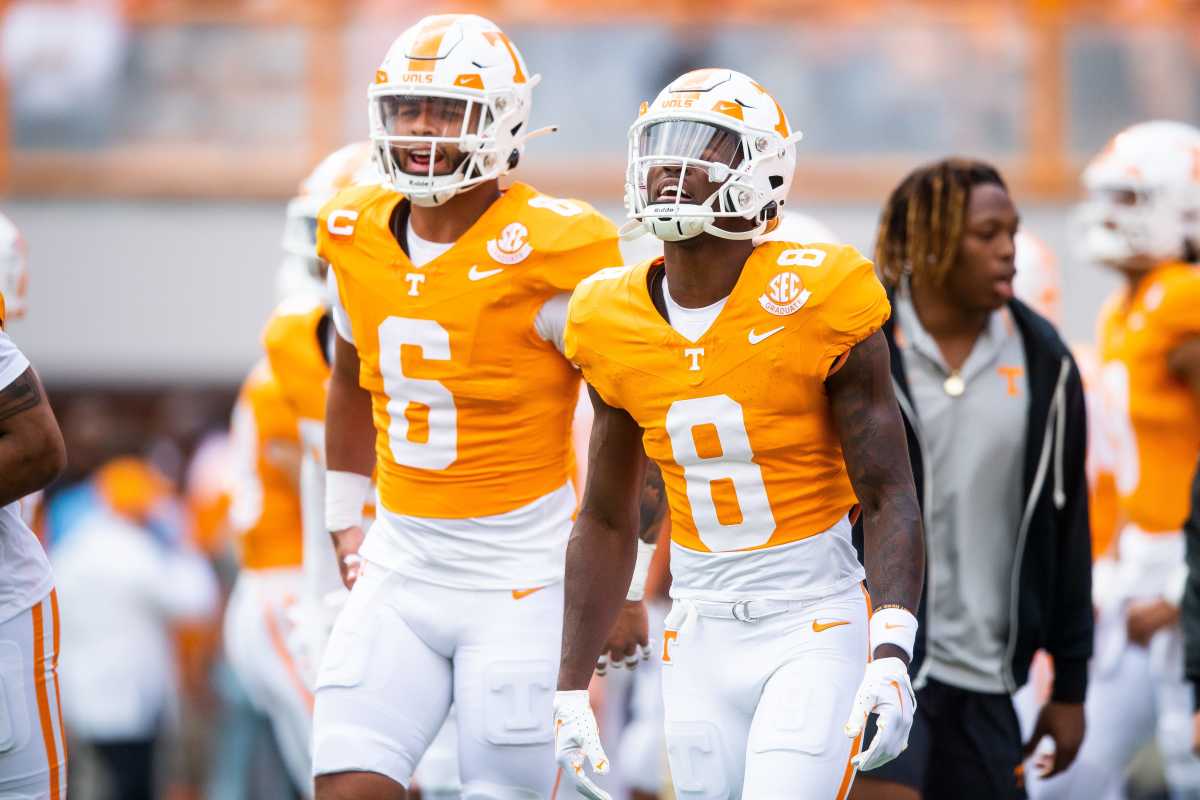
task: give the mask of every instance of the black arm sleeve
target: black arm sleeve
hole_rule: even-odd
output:
[[[1181,617],[1185,646],[1185,675],[1195,686],[1194,703],[1196,710],[1200,710],[1200,465],[1198,465],[1192,488],[1192,498],[1190,515],[1184,526],[1188,575],[1181,610]]]
[[[1087,443],[1087,425],[1085,401],[1078,368],[1072,362],[1066,386],[1066,426],[1062,456],[1065,503],[1057,512],[1057,567],[1052,619],[1048,620],[1048,649],[1054,661],[1055,674],[1052,701],[1077,703],[1084,701],[1087,687],[1087,666],[1093,650],[1094,626],[1091,580],[1092,576],[1092,554],[1088,487],[1085,466]]]

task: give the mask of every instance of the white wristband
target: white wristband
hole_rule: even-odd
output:
[[[325,494],[325,523],[327,531],[334,532],[362,525],[363,507],[370,491],[371,481],[369,476],[352,472],[331,470],[326,473]]]
[[[889,606],[875,610],[870,619],[869,627],[870,645],[872,649],[872,658],[876,648],[883,644],[892,644],[904,651],[911,661],[917,629],[917,621],[914,615],[904,608]]]
[[[637,554],[632,577],[626,599],[630,602],[637,602],[643,600],[645,592],[645,587],[652,559],[656,549],[656,544],[647,543],[639,539],[637,543]]]

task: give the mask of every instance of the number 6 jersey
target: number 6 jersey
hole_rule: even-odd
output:
[[[317,249],[336,275],[335,321],[342,336],[355,343],[361,361],[360,384],[371,393],[376,433],[378,516],[362,550],[365,558],[436,583],[467,588],[524,589],[561,580],[565,547],[576,498],[568,483],[574,464],[569,435],[579,391],[579,374],[558,350],[557,335],[543,330],[544,310],[558,302],[561,332],[564,295],[589,273],[621,262],[614,225],[585,204],[545,196],[519,182],[510,187],[451,248],[422,267],[414,266],[391,231],[402,196],[377,186],[345,189],[320,212]]]
[[[658,313],[648,287],[648,277],[661,267],[662,259],[599,273],[579,286],[571,299],[565,339],[567,355],[582,369],[585,379],[609,405],[626,410],[643,429],[645,450],[661,467],[671,508],[673,596],[729,600],[770,597],[804,599],[829,595],[864,578],[850,539],[848,513],[855,503],[823,383],[849,349],[879,329],[891,311],[885,292],[868,261],[849,246],[772,243],[757,246],[713,325],[694,342],[682,336]]]

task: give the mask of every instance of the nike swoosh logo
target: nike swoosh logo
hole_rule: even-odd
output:
[[[519,600],[531,595],[541,590],[546,587],[537,587],[537,588],[521,590],[512,589],[512,596],[514,600]]]
[[[779,327],[772,329],[761,334],[757,334],[753,328],[748,332],[748,339],[751,345],[755,345],[785,329],[785,326],[779,326]]]
[[[478,265],[472,265],[468,273],[468,276],[471,281],[477,281],[485,279],[501,273],[505,270],[502,268],[498,268],[490,270],[479,270]]]
[[[812,628],[815,633],[818,633],[836,627],[850,624],[849,621],[841,620],[835,620],[823,623],[818,620],[814,620],[812,624]]]

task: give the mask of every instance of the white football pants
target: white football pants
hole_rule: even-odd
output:
[[[665,623],[662,671],[668,757],[676,793],[681,800],[793,800],[799,798],[846,798],[855,773],[848,761],[860,746],[843,732],[868,659],[868,601],[861,586],[857,587],[817,601],[759,601],[728,603],[677,600]]]
[[[314,775],[360,770],[382,774],[408,787],[416,766],[440,730],[453,701],[457,720],[459,764],[464,798],[542,798],[550,796],[557,772],[553,744],[553,702],[561,638],[563,587],[561,582],[535,590],[466,590],[431,584],[393,572],[368,560],[334,628],[318,677],[314,726]]]

